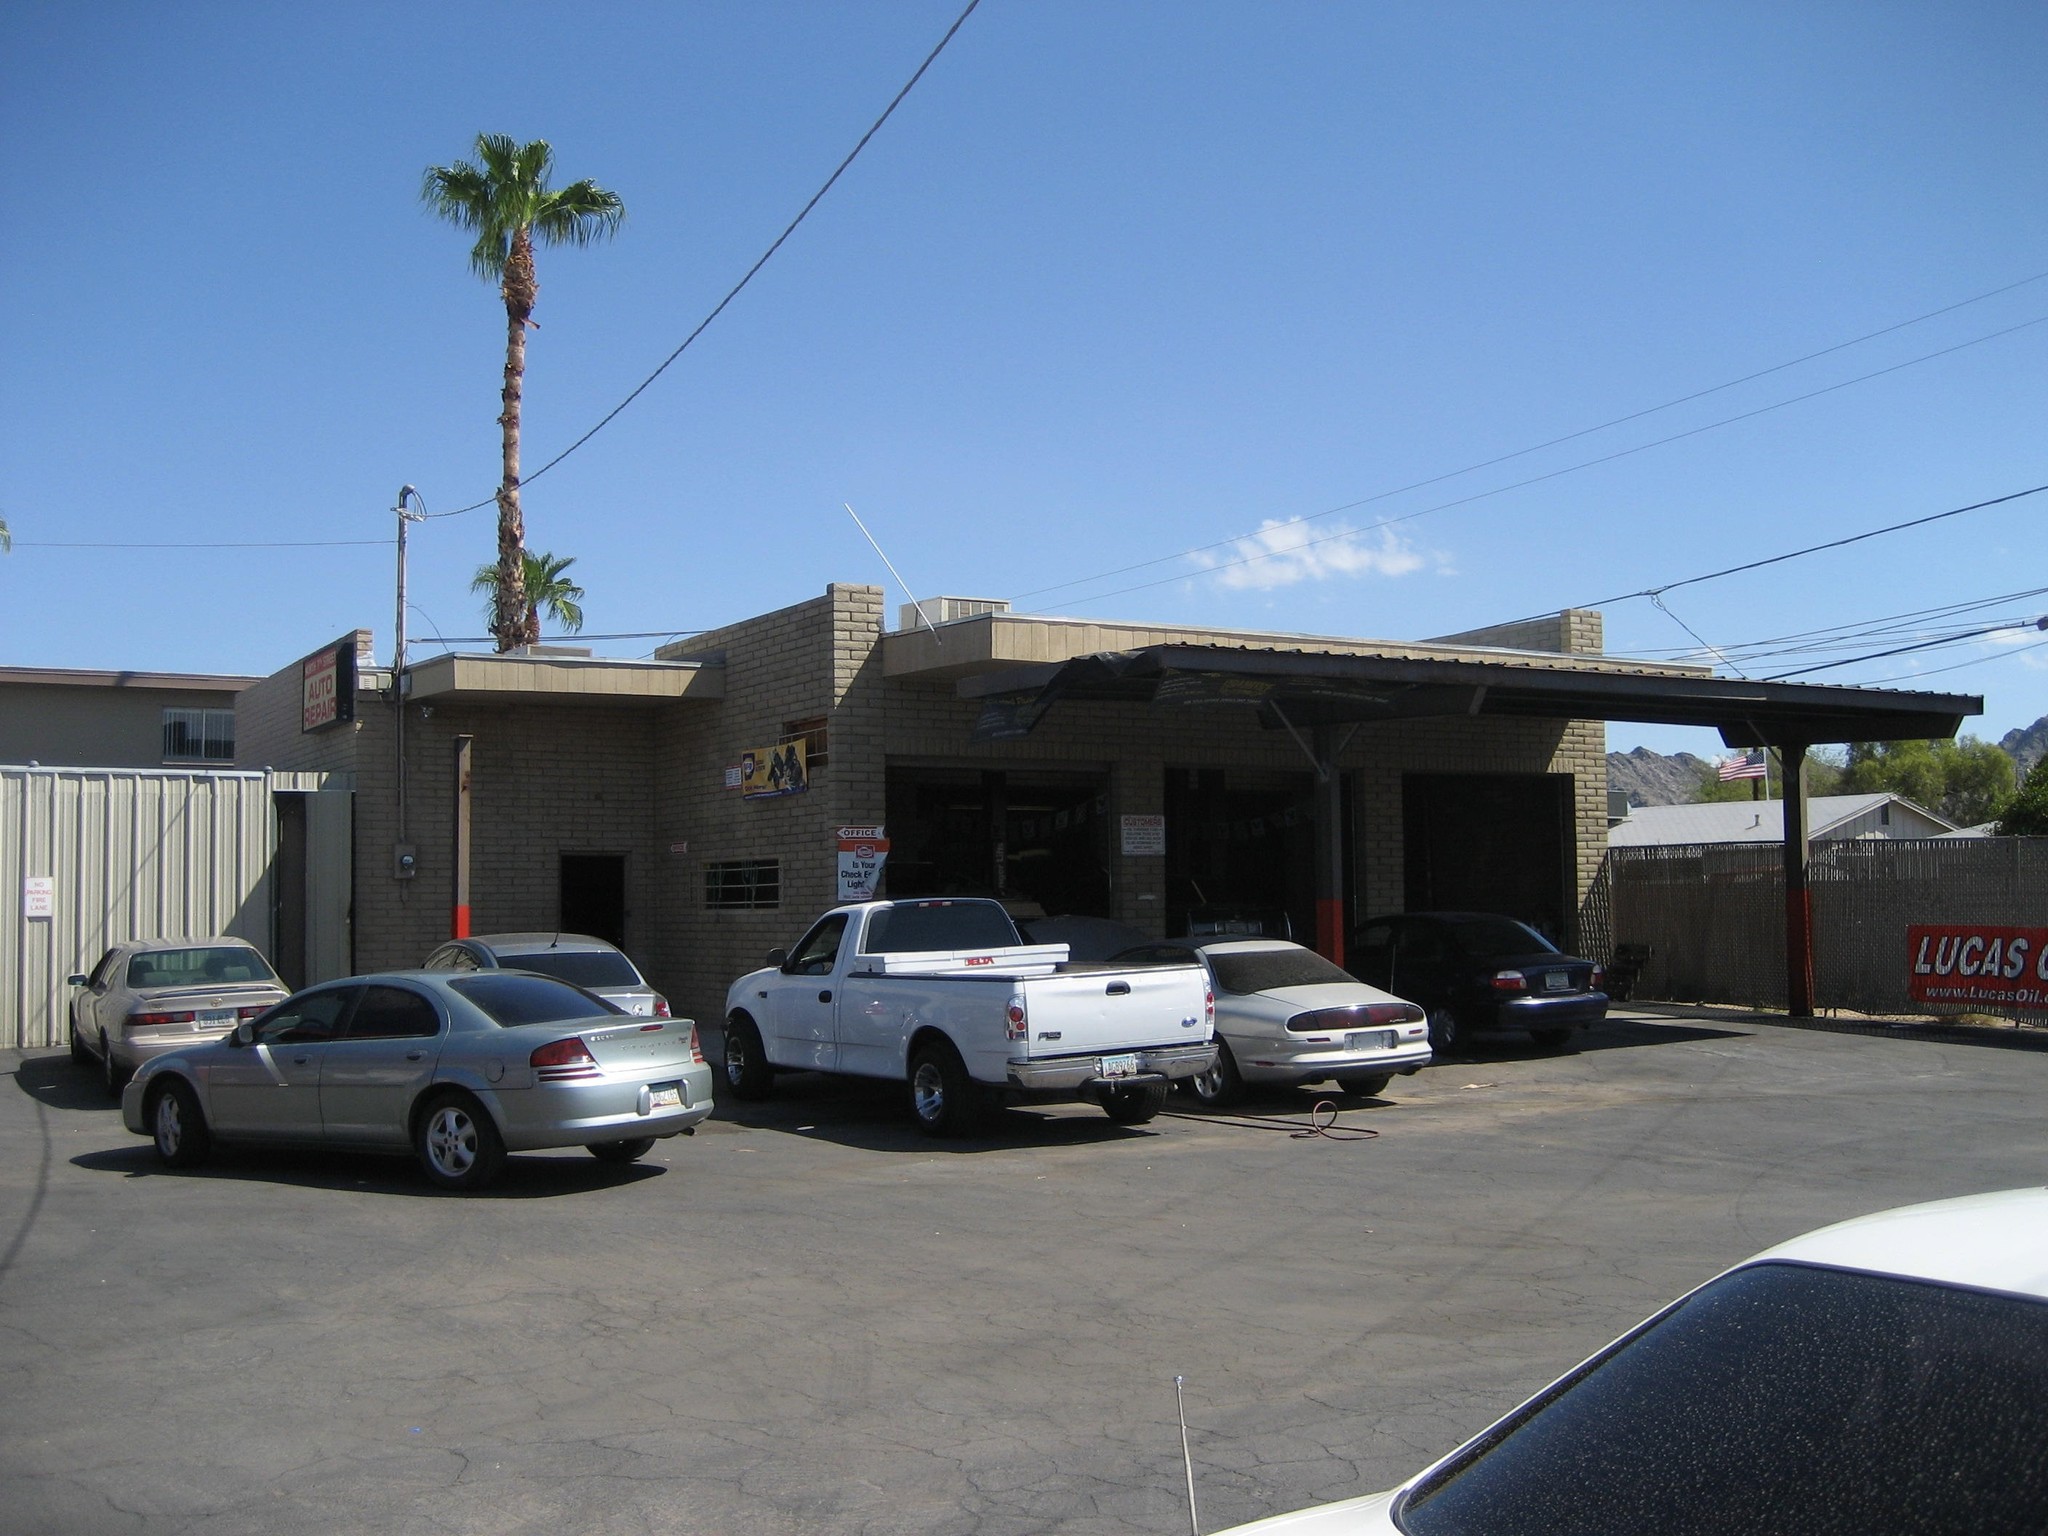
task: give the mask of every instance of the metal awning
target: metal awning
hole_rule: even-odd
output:
[[[1236,707],[1255,711],[1266,728],[1302,728],[1445,716],[1607,720],[1717,728],[1728,747],[1806,747],[1827,743],[1952,737],[1967,717],[1983,712],[1981,696],[1799,683],[1770,683],[1708,676],[1619,672],[1607,666],[1573,667],[1568,656],[1546,654],[1539,666],[1511,660],[1392,657],[1170,644],[1092,655],[964,677],[955,684],[960,696],[983,701],[974,737],[985,742],[1022,738],[1061,700],[1119,701],[1137,704]]]

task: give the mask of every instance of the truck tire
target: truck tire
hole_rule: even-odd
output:
[[[736,1099],[754,1101],[768,1098],[772,1087],[773,1071],[768,1062],[758,1029],[746,1015],[736,1013],[728,1021],[725,1029],[722,1072],[725,1085]]]
[[[1149,1122],[1163,1110],[1167,1101],[1168,1084],[1162,1083],[1148,1083],[1108,1090],[1103,1095],[1102,1106],[1107,1116],[1118,1125],[1139,1125]]]
[[[920,1129],[933,1136],[952,1137],[968,1134],[980,1122],[985,1101],[979,1085],[969,1075],[958,1053],[949,1042],[940,1039],[921,1045],[910,1059],[909,1070],[911,1109]]]

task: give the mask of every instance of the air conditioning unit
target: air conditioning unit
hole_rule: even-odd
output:
[[[899,607],[899,630],[907,631],[923,627],[924,620],[936,625],[992,613],[1006,613],[1010,611],[1009,600],[948,596],[941,596],[922,600],[924,619],[919,618],[919,604],[904,603]]]

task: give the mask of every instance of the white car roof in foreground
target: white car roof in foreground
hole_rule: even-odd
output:
[[[1957,1198],[1880,1212],[1823,1228],[1771,1248],[1750,1261],[1789,1260],[2048,1299],[2048,1188],[2028,1188]]]

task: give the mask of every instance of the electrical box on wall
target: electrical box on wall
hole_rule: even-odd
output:
[[[399,879],[409,879],[415,876],[417,859],[415,846],[410,844],[395,844],[393,850],[393,877]]]

